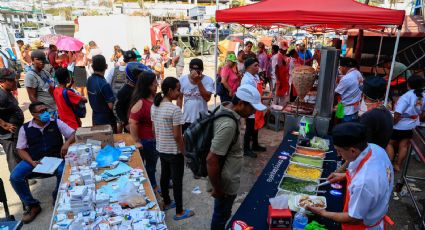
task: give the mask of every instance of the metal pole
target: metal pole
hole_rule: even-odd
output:
[[[393,76],[394,72],[394,68],[395,62],[396,57],[399,44],[401,29],[402,28],[398,28],[397,32],[397,36],[395,45],[393,53],[392,61],[391,66],[386,92],[384,104],[385,108],[387,106],[389,94],[391,84],[391,80]]]
[[[214,76],[215,80],[217,80],[218,61],[218,47],[219,35],[218,31],[219,29],[219,25],[216,21],[215,40],[215,54],[214,52],[215,57],[215,61]],[[214,108],[218,107],[217,106],[217,84],[213,84],[215,85],[214,104]],[[216,11],[220,10],[219,9],[219,0],[216,0]]]
[[[381,36],[379,49],[377,59],[375,71],[375,77],[377,74],[377,69],[379,64],[381,52],[383,40],[383,33]]]

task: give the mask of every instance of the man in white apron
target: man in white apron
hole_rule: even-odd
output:
[[[385,229],[385,223],[392,223],[391,219],[386,216],[388,209],[389,200],[392,194],[394,175],[391,163],[384,149],[374,144],[368,144],[366,140],[366,129],[364,125],[357,123],[350,122],[337,125],[332,132],[333,143],[338,154],[345,160],[349,162],[348,168],[346,173],[332,173],[327,179],[332,183],[347,180],[347,186],[343,212],[331,212],[318,208],[308,207],[308,209],[314,213],[342,224],[342,230],[362,230],[367,229],[380,230]]]

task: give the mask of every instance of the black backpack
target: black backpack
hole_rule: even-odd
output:
[[[200,117],[187,128],[184,133],[185,149],[185,156],[187,160],[186,165],[193,172],[195,176],[200,177],[205,177],[208,175],[206,161],[208,153],[210,152],[211,142],[214,136],[214,120],[221,117],[228,117],[234,120],[237,126],[236,141],[234,137],[229,149],[234,145],[239,137],[239,124],[235,116],[231,112],[227,111],[223,111],[217,112],[219,108],[218,106],[214,111],[200,114]],[[220,164],[220,168],[224,165],[224,160],[222,157]]]

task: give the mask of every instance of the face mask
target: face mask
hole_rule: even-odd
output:
[[[48,122],[50,119],[50,113],[47,111],[44,112],[40,114],[39,115],[40,120],[44,123]]]

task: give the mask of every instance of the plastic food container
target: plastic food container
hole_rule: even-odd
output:
[[[322,173],[322,169],[317,168],[300,164],[294,162],[290,162],[285,173],[285,175],[308,181],[316,181],[320,178]]]
[[[317,207],[321,209],[326,209],[327,205],[326,198],[323,196],[305,195],[297,195],[295,198],[295,203],[298,208],[304,208],[307,206]]]
[[[308,181],[288,176],[284,176],[281,180],[278,187],[279,192],[282,192],[290,194],[297,194],[316,195],[316,191],[308,191],[304,188],[308,186],[310,186],[313,188],[317,188],[318,182],[319,181]]]
[[[297,146],[295,151],[297,154],[308,155],[306,156],[316,157],[325,158],[326,154],[325,151],[319,149],[307,147],[299,146]]]
[[[319,168],[323,168],[323,164],[324,162],[323,158],[319,157],[315,157],[301,154],[295,153],[294,153],[291,158],[291,162],[308,166],[313,167]]]

